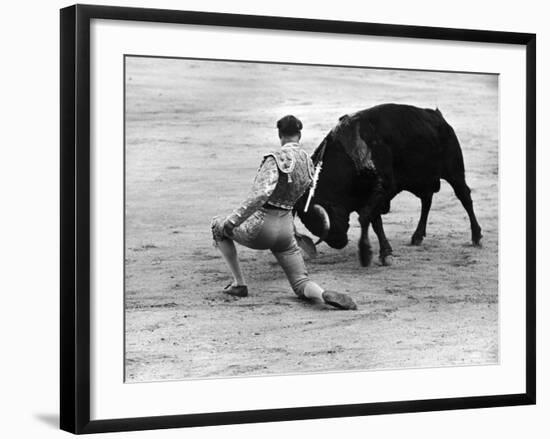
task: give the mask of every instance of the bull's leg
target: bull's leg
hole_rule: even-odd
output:
[[[472,243],[477,246],[480,245],[480,241],[482,237],[481,228],[477,221],[473,208],[473,205],[470,193],[472,193],[470,189],[467,185],[464,179],[463,179],[449,181],[457,197],[461,202],[469,217],[471,228],[471,235]]]
[[[392,248],[385,235],[381,215],[379,215],[374,218],[372,223],[373,229],[377,236],[379,243],[379,259],[382,265],[388,266],[392,265],[393,259],[392,252]]]
[[[421,201],[421,214],[419,222],[415,231],[412,236],[411,241],[411,245],[420,245],[426,235],[426,228],[428,216],[431,207],[433,194],[434,193],[425,194],[420,197]]]
[[[388,199],[386,196],[387,191],[383,188],[387,187],[382,178],[378,177],[371,194],[366,204],[358,211],[359,215],[359,221],[362,229],[361,236],[359,240],[359,256],[361,265],[366,267],[370,265],[372,258],[372,252],[368,236],[368,230],[370,223],[380,216],[380,207],[384,201]]]
[[[368,235],[368,231],[370,222],[367,218],[360,215],[359,221],[361,226],[361,234],[358,245],[359,249],[359,256],[360,262],[363,267],[369,266],[372,260],[372,251]]]

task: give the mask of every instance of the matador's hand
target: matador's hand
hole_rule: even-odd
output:
[[[226,220],[223,225],[223,231],[224,235],[228,237],[232,237],[233,235],[233,230],[235,226],[231,221],[227,220]]]

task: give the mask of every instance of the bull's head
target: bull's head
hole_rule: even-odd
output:
[[[324,202],[320,200],[314,200],[310,206],[307,212],[298,210],[298,214],[301,220],[309,231],[320,238],[318,242],[325,241],[331,247],[337,249],[342,249],[347,245],[348,241],[347,233],[349,228],[349,213],[339,206],[329,206]],[[300,200],[301,203],[305,204],[305,200]],[[300,205],[296,207],[300,210]]]
[[[299,217],[308,230],[313,234],[333,248],[340,249],[346,246],[348,242],[349,217],[352,210],[351,206],[353,202],[353,180],[356,173],[354,164],[344,145],[349,135],[349,125],[346,119],[341,118],[340,123],[326,136],[314,153],[312,159],[315,165],[322,159],[323,165],[314,195],[309,205],[307,212],[304,213],[308,192],[299,200],[295,207]]]

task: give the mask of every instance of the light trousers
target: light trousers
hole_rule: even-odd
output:
[[[271,250],[278,262],[284,270],[294,292],[300,297],[304,297],[304,291],[309,283],[313,283],[309,278],[302,254],[297,244],[294,234],[293,217],[291,211],[280,209],[270,209],[262,207],[254,213],[241,224],[233,230],[232,237],[222,239],[232,239],[242,245],[252,249],[263,250]],[[223,221],[222,217],[216,217],[212,221]]]

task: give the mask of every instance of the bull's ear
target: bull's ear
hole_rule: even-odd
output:
[[[361,135],[361,127],[359,123],[356,123],[349,127],[340,137],[340,142],[342,145],[345,152],[352,161],[357,172],[361,172],[365,170],[373,168],[372,155],[372,150],[369,144],[365,141]]]

